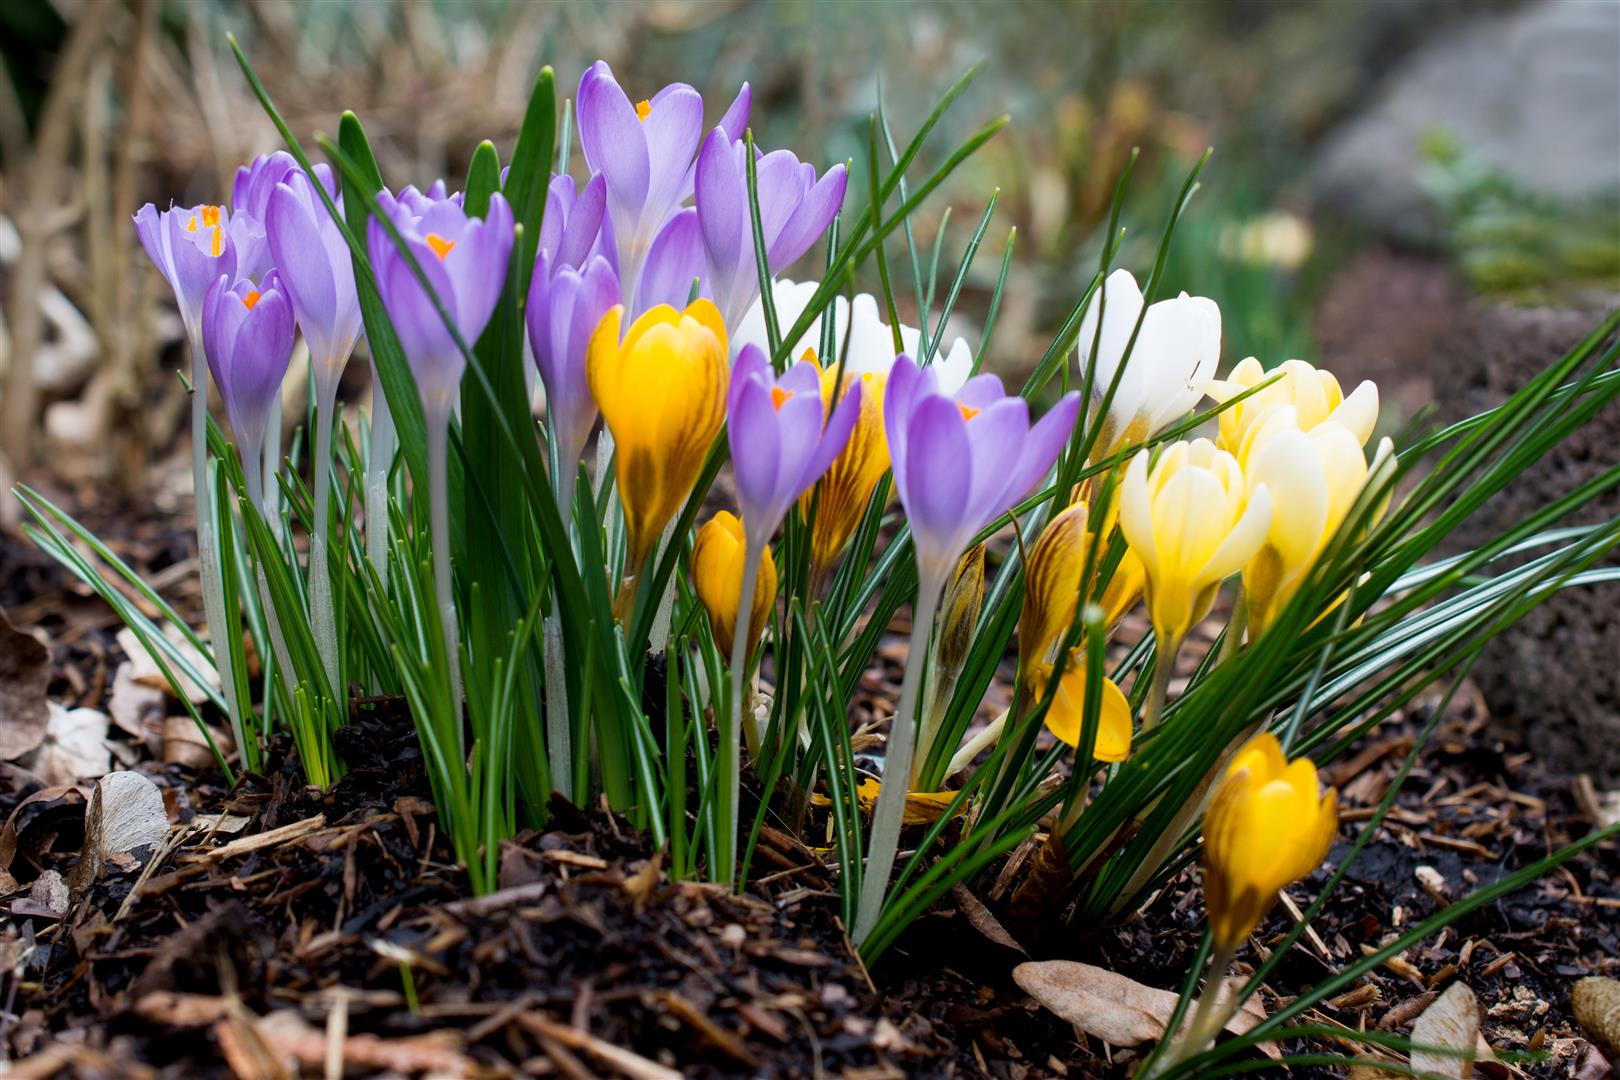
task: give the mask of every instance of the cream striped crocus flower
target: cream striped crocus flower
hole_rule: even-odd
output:
[[[1249,357],[1237,364],[1225,379],[1207,383],[1204,392],[1221,404],[1275,376],[1276,380],[1222,411],[1218,417],[1220,447],[1241,457],[1244,442],[1257,423],[1276,407],[1288,406],[1294,409],[1295,427],[1308,432],[1323,423],[1335,422],[1357,437],[1358,446],[1367,444],[1379,417],[1379,397],[1376,384],[1365,380],[1346,398],[1335,375],[1299,359],[1286,360],[1275,372],[1267,372],[1257,358]]]

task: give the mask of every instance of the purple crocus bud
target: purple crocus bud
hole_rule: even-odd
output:
[[[294,344],[294,311],[274,270],[256,287],[250,280],[220,276],[206,292],[202,318],[202,339],[210,372],[218,387],[231,424],[244,451],[244,460],[255,460],[263,442],[269,413],[288,368]]]
[[[986,373],[969,379],[954,396],[939,392],[939,374],[933,367],[921,368],[903,354],[891,369],[885,394],[885,425],[895,483],[912,531],[920,577],[925,581],[940,582],[978,532],[1032,489],[1049,470],[1074,427],[1079,411],[1079,394],[1070,392],[1036,424],[1030,426],[1028,405],[1021,397],[1005,395],[1000,378]]]
[[[338,226],[304,173],[293,170],[266,195],[266,231],[269,251],[308,345],[318,382],[325,381],[334,387],[361,331],[361,318],[350,252]],[[320,179],[330,195],[329,174]]]
[[[653,241],[636,287],[632,313],[634,317],[662,304],[682,311],[692,299],[694,281],[704,278],[704,259],[701,229],[696,208],[685,208],[671,217]],[[700,281],[697,295],[710,296],[706,281]]]
[[[273,265],[271,252],[268,246],[266,224],[269,198],[276,186],[289,176],[301,172],[294,158],[284,150],[257,156],[253,161],[238,168],[233,185],[231,205],[232,214],[231,229],[237,252],[237,274],[241,277],[255,279],[260,277]]]
[[[572,176],[554,174],[549,183],[546,206],[542,220],[538,251],[550,254],[553,271],[566,267],[580,268],[592,255],[603,255],[617,272],[617,254],[610,235],[604,233],[603,227],[606,220],[606,180],[601,174],[593,174],[583,188],[578,188]]]
[[[727,325],[736,326],[760,293],[746,172],[746,143],[732,140],[724,129],[715,129],[705,141],[697,159],[695,193],[706,259],[708,285]],[[814,166],[799,161],[790,151],[782,150],[765,154],[756,160],[756,178],[762,235],[768,266],[773,274],[800,258],[824,232],[842,205],[847,179],[845,167],[839,163],[818,179]]]
[[[568,491],[598,411],[587,385],[586,364],[588,343],[602,316],[622,301],[617,278],[605,255],[591,255],[582,269],[566,264],[554,270],[551,253],[541,250],[532,278],[526,306],[526,321],[533,354],[546,390],[546,412],[557,445],[560,468],[558,490]]]
[[[446,196],[438,183],[426,195],[408,187],[397,198],[384,190],[377,195],[379,213],[388,215],[463,339],[471,347],[483,332],[499,300],[514,239],[514,217],[502,195],[492,195],[486,218],[471,217],[464,212],[459,196]],[[368,249],[383,304],[414,373],[425,410],[447,418],[466,366],[464,356],[425,289],[381,223],[373,217],[368,224]]]
[[[632,293],[654,237],[692,190],[692,161],[703,131],[703,107],[700,95],[689,85],[673,82],[649,99],[633,104],[605,62],[599,60],[582,75],[576,100],[581,144],[589,167],[605,177],[612,232],[619,245],[619,271],[626,291]],[[746,124],[751,96],[746,85],[720,124],[725,130],[740,129]]]
[[[828,468],[844,447],[860,411],[861,383],[855,382],[834,409],[830,420],[825,416],[820,368],[809,360],[795,363],[778,380],[764,350],[752,344],[742,351],[735,364],[728,393],[728,437],[742,519],[754,545],[766,542],[791,506]]]
[[[235,245],[229,231],[230,215],[224,207],[208,204],[159,211],[149,202],[133,216],[137,233],[144,249],[171,286],[190,342],[196,347],[200,341],[202,310],[207,291],[221,275],[235,280],[238,265]]]

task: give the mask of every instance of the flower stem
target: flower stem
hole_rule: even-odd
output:
[[[573,782],[572,737],[559,597],[554,590],[552,611],[548,613],[543,624],[546,725],[548,765],[553,789],[564,798],[572,801],[574,797]],[[569,474],[559,474],[555,488],[556,501],[564,529],[568,529],[572,515],[572,488]]]
[[[916,732],[916,706],[933,620],[943,586],[943,575],[925,570],[921,571],[899,705],[891,723],[884,768],[885,783],[881,787],[871,828],[868,856],[853,936],[860,945],[875,927],[882,909],[898,848]]]
[[[199,331],[189,335],[192,369],[192,456],[195,512],[200,577],[211,648],[234,738],[243,761],[251,761],[241,704],[238,700],[231,656],[226,640],[235,619],[228,620],[225,608],[213,493],[208,482],[207,467],[208,369]]]
[[[330,689],[337,701],[344,702],[347,697],[341,674],[329,559],[328,536],[332,442],[336,389],[336,379],[323,379],[317,386],[315,457],[312,462],[313,482],[313,527],[310,539],[310,604],[315,642],[320,653]]]
[[[753,597],[762,555],[762,544],[750,535],[745,538],[744,564],[731,652],[728,684],[729,700],[719,719],[717,760],[720,771],[719,785],[722,798],[719,833],[719,870],[726,885],[736,882],[736,862],[738,811],[740,803],[740,748],[744,687],[747,680],[748,643],[751,630]]]
[[[385,588],[389,571],[387,552],[389,528],[388,501],[388,481],[397,442],[391,411],[373,365],[373,377],[370,443],[366,473],[366,494],[365,535],[367,556]]]
[[[1234,958],[1237,948],[1235,944],[1217,944],[1208,967],[1204,987],[1201,993],[1191,1022],[1181,1037],[1176,1038],[1175,1033],[1167,1033],[1166,1037],[1174,1040],[1167,1052],[1153,1065],[1144,1080],[1160,1076],[1181,1062],[1202,1052],[1226,1025],[1238,1006],[1238,998],[1235,992],[1224,1002],[1220,1001],[1226,988],[1224,977]]]
[[[1173,676],[1181,640],[1172,636],[1162,636],[1159,641],[1160,647],[1155,654],[1153,676],[1148,695],[1143,707],[1141,728],[1143,732],[1151,730],[1159,724],[1166,702],[1169,682]]]
[[[436,598],[444,641],[450,691],[450,715],[455,720],[454,734],[458,763],[462,758],[461,716],[462,689],[458,643],[459,638],[451,575],[448,505],[447,462],[448,411],[440,410],[426,417],[430,512],[429,521]]]
[[[263,565],[255,562],[257,585],[275,663],[287,688],[290,701],[296,676],[275,605],[272,601]],[[266,494],[268,488],[262,483],[259,448],[249,445],[243,448],[243,471],[249,502],[271,523],[277,503]],[[290,719],[301,759],[309,782],[324,788],[330,780],[322,744],[310,738],[311,732],[300,732],[296,712]]]

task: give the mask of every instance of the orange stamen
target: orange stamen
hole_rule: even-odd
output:
[[[970,421],[980,413],[982,409],[966,406],[958,402],[958,407],[963,417],[964,421]]]
[[[257,289],[249,291],[246,295],[241,298],[245,308],[251,311],[255,306],[261,297],[261,293]]]
[[[445,260],[448,255],[455,245],[455,241],[449,241],[435,233],[429,233],[425,238],[426,242],[441,261]]]
[[[214,225],[211,244],[211,252],[212,256],[217,257],[222,254],[222,230],[218,225]]]
[[[773,408],[779,411],[785,402],[790,399],[793,395],[792,391],[785,390],[780,387],[772,387],[771,392],[771,396]]]
[[[202,217],[202,224],[206,227],[215,227],[221,225],[221,208],[217,206],[204,206],[201,211]]]
[[[636,104],[635,108],[639,119],[644,122],[652,110],[650,100],[644,99]]]

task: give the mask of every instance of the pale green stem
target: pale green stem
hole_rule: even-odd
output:
[[[280,516],[280,489],[276,479],[281,458],[283,402],[279,391],[273,398],[263,439],[264,457],[262,470],[263,482],[263,491],[266,497],[263,512],[267,522],[273,524]]]
[[[885,781],[881,787],[871,827],[867,864],[854,929],[856,943],[861,944],[877,925],[898,849],[917,725],[916,712],[922,673],[925,667],[932,624],[944,582],[944,574],[919,566],[919,585],[899,705],[891,723],[884,766]]]
[[[346,701],[347,695],[341,677],[328,544],[332,434],[337,386],[335,378],[324,378],[317,381],[317,402],[315,420],[315,455],[311,464],[313,476],[313,528],[310,539],[310,598],[312,623],[315,640],[332,691],[338,701]]]
[[[262,564],[255,562],[256,577],[262,608],[275,662],[288,689],[290,698],[295,674],[277,610],[272,600]],[[275,503],[262,482],[258,449],[244,445],[243,473],[249,501],[270,522]],[[305,767],[309,780],[323,787],[328,779],[323,760],[313,758],[319,751],[315,748],[300,748],[306,751]]]
[[[1232,614],[1229,620],[1218,661],[1224,663],[1237,653],[1241,647],[1248,624],[1249,608],[1247,589],[1240,589]]]
[[[964,743],[953,756],[947,768],[945,778],[949,779],[966,769],[980,752],[998,743],[1011,709],[1005,709],[986,726]]]
[[[1141,731],[1145,732],[1153,729],[1160,722],[1166,702],[1169,683],[1174,673],[1176,660],[1181,644],[1181,639],[1171,636],[1162,636],[1159,642],[1159,648],[1155,654],[1153,678],[1142,713]]]
[[[1143,1080],[1160,1076],[1179,1063],[1202,1052],[1218,1035],[1232,1017],[1239,1003],[1237,993],[1231,993],[1224,1002],[1220,1000],[1226,990],[1224,975],[1234,958],[1236,948],[1235,944],[1216,946],[1208,968],[1204,987],[1198,1001],[1192,1021],[1178,1039],[1173,1032],[1165,1036],[1175,1040],[1154,1065]]]
[[[666,582],[655,610],[653,622],[649,629],[648,652],[655,655],[666,652],[677,586],[676,577],[672,575]],[[653,566],[657,566],[657,558],[661,558],[670,544],[675,542],[676,519],[672,519],[665,528],[657,548]]]
[[[207,473],[207,430],[209,373],[199,331],[188,334],[192,365],[192,457],[199,568],[209,638],[227,712],[239,752],[246,762],[248,752],[241,704],[238,700],[230,650],[226,638],[235,622],[225,609],[214,500]]]
[[[553,788],[567,800],[574,800],[573,781],[572,733],[567,690],[564,646],[560,610],[560,598],[554,592],[552,609],[543,623],[547,750]],[[555,486],[555,495],[564,530],[570,527],[572,508],[570,474],[560,473]]]
[[[365,519],[367,556],[382,583],[386,587],[388,573],[387,553],[389,528],[388,503],[388,480],[396,448],[395,429],[385,395],[373,368],[373,376],[370,444],[366,475],[366,514]]]
[[[430,409],[426,418],[427,460],[429,474],[430,534],[436,596],[444,642],[451,694],[450,703],[458,750],[457,761],[461,760],[461,738],[462,686],[458,643],[459,635],[451,575],[447,469],[448,412]]]
[[[743,718],[744,687],[747,680],[748,642],[752,626],[752,601],[762,555],[762,543],[750,534],[745,537],[744,563],[730,659],[729,700],[719,719],[717,760],[720,771],[719,783],[722,800],[720,819],[719,850],[720,869],[725,884],[730,885],[736,880],[737,820],[740,801],[740,747]]]

